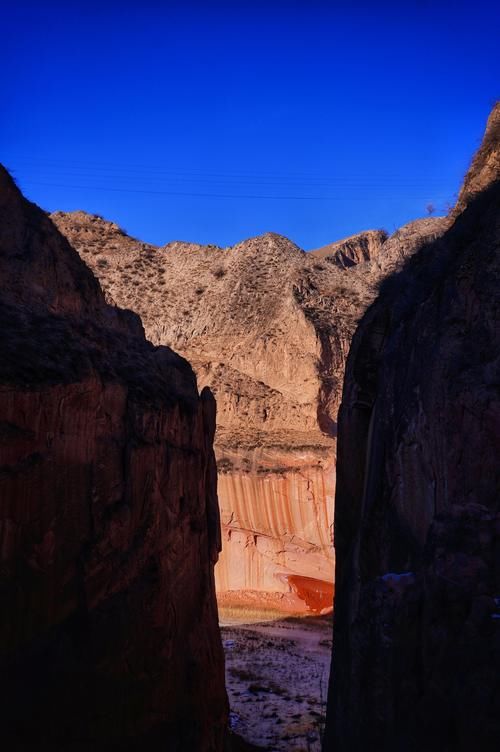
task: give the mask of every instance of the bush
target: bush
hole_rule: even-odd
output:
[[[220,279],[224,277],[226,273],[226,272],[224,268],[225,267],[219,266],[212,271],[213,275],[216,279]]]

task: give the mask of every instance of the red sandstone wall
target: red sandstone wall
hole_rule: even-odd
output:
[[[0,328],[0,644],[0,718],[4,748],[72,751],[166,749],[178,752],[221,752],[227,717],[223,654],[218,627],[213,571],[220,543],[214,454],[215,404],[207,389],[199,398],[190,365],[166,348],[154,348],[144,340],[138,319],[107,306],[95,279],[41,211],[23,199],[5,172],[0,171]]]

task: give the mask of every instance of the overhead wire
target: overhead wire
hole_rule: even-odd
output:
[[[25,184],[38,185],[49,187],[54,187],[84,190],[97,190],[113,192],[173,196],[236,199],[292,200],[319,201],[338,201],[347,200],[352,201],[354,197],[340,196],[325,196],[279,195],[249,194],[238,193],[234,194],[211,193],[184,191],[165,191],[142,189],[91,185],[74,185],[62,183],[49,183],[42,181],[25,180]],[[426,200],[428,196],[405,196],[405,198],[413,200]],[[354,200],[373,200],[373,195],[365,196],[357,195]],[[394,196],[378,196],[379,199],[390,200],[401,198],[401,196],[392,195]]]
[[[114,176],[119,173],[121,178],[122,174],[138,175],[152,177],[167,175],[174,177],[194,180],[212,178],[258,181],[275,180],[279,182],[293,182],[305,180],[307,182],[341,182],[364,182],[368,180],[376,184],[395,183],[399,185],[427,185],[436,181],[441,182],[443,178],[430,175],[409,178],[393,174],[371,175],[358,175],[352,172],[347,175],[337,174],[322,175],[311,173],[276,173],[222,172],[203,169],[198,170],[156,166],[140,166],[106,163],[74,162],[47,160],[38,160],[39,164],[29,160],[21,160],[18,164],[24,169],[46,170],[53,169],[74,172],[82,172],[99,175]]]
[[[323,175],[292,173],[286,175],[274,173],[224,173],[155,167],[144,167],[106,163],[83,163],[55,160],[27,159],[18,161],[12,171],[17,180],[24,184],[75,190],[92,190],[112,192],[199,198],[280,200],[303,201],[384,200],[406,199],[413,200],[440,200],[450,193],[442,178],[432,177],[409,179],[393,175],[367,176],[345,175]],[[342,195],[309,195],[317,190],[322,193],[331,189],[336,193],[342,188]],[[408,195],[407,191],[415,192],[420,195]],[[369,190],[369,194],[363,195],[363,190]]]

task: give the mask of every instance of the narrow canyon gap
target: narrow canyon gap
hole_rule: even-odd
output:
[[[110,299],[139,313],[150,341],[171,346],[191,361],[200,386],[209,386],[216,396],[218,409],[215,445],[222,524],[223,549],[216,571],[216,586],[220,606],[275,609],[293,613],[309,613],[331,608],[333,584],[332,528],[335,481],[336,424],[345,360],[356,322],[376,293],[377,283],[429,238],[441,234],[449,223],[446,217],[414,221],[389,237],[383,231],[369,231],[306,254],[287,238],[271,233],[225,248],[176,242],[157,248],[128,237],[117,225],[84,212],[54,213],[51,217],[93,270]]]

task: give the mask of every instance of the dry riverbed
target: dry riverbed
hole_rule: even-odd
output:
[[[231,727],[241,738],[267,752],[321,752],[320,740],[324,725],[331,650],[332,616],[282,618],[268,614],[265,621],[263,614],[222,610],[220,614],[221,629],[226,659],[226,680],[231,710]]]

